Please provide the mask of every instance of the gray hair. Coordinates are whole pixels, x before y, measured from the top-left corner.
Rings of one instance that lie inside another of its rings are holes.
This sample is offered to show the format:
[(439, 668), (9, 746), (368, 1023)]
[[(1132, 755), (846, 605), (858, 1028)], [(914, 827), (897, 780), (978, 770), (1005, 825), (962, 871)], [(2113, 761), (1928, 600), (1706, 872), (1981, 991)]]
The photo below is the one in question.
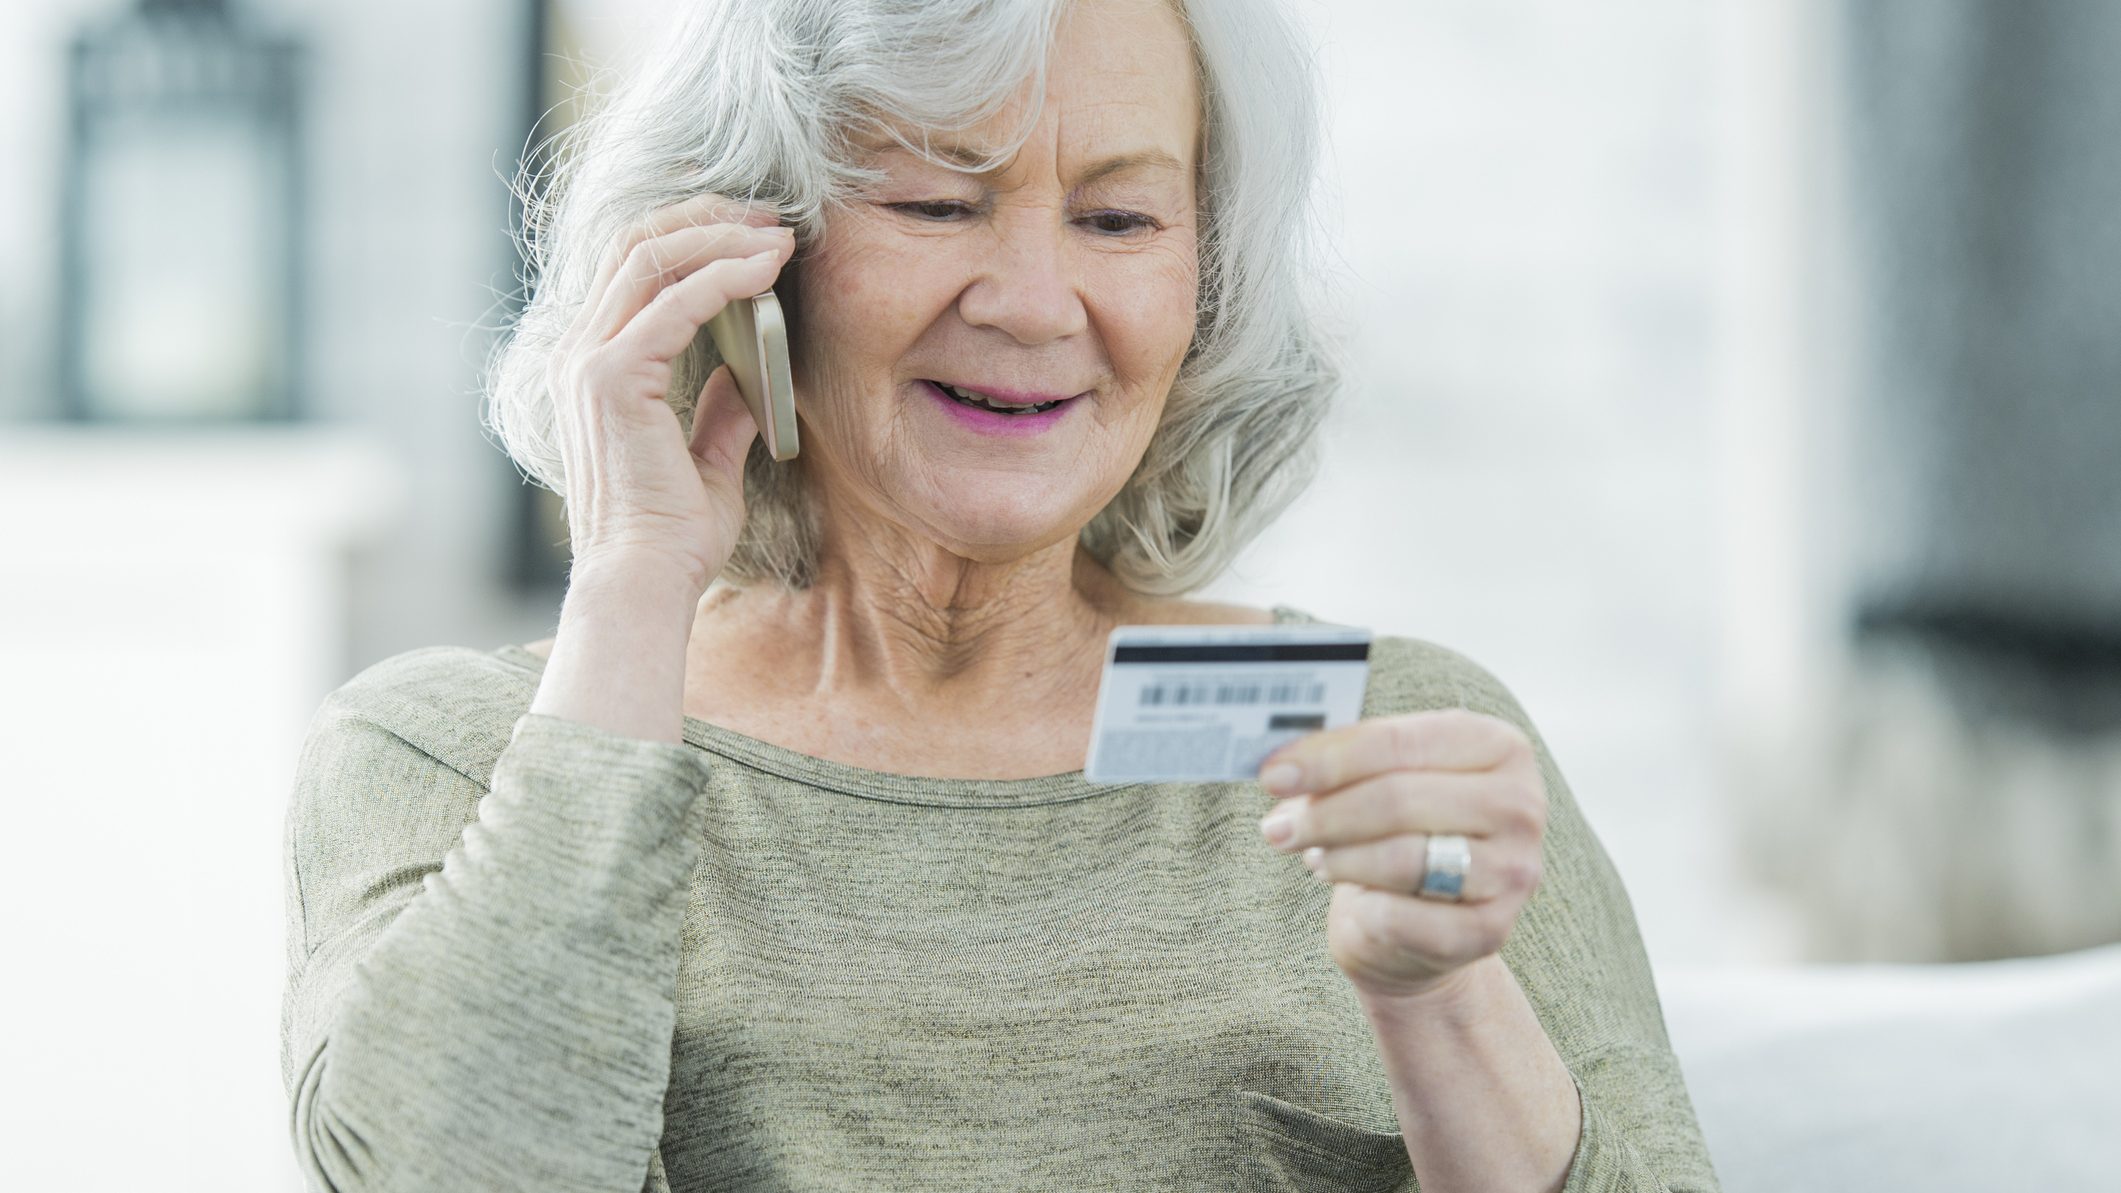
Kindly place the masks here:
[[(606, 248), (651, 212), (705, 191), (766, 205), (796, 230), (797, 256), (822, 232), (829, 209), (882, 177), (861, 164), (861, 138), (887, 137), (945, 168), (973, 170), (1008, 161), (1035, 125), (1062, 0), (700, 0), (593, 114), (554, 136), (549, 181), (530, 168), (513, 183), (526, 209), (519, 240), (536, 291), (496, 345), (486, 373), (483, 424), (530, 479), (569, 499), (545, 371), (551, 351), (584, 302)], [(1317, 470), (1317, 431), (1341, 382), (1342, 346), (1323, 326), (1325, 260), (1316, 247), (1311, 193), (1320, 140), (1320, 98), (1309, 49), (1277, 0), (1170, 0), (1190, 29), (1205, 112), (1197, 203), (1200, 261), (1196, 332), (1152, 439), (1127, 483), (1080, 532), (1080, 543), (1133, 592), (1182, 595), (1210, 582), (1309, 485)], [(748, 519), (721, 577), (738, 586), (764, 579), (798, 589), (814, 578), (819, 534), (799, 458), (775, 464), (756, 440), (743, 467)], [(1021, 129), (982, 164), (955, 164), (908, 140), (902, 130), (962, 130), (993, 118), (1029, 80), (1032, 89)], [(704, 333), (673, 364), (668, 400), (689, 434), (693, 404), (720, 359)]]

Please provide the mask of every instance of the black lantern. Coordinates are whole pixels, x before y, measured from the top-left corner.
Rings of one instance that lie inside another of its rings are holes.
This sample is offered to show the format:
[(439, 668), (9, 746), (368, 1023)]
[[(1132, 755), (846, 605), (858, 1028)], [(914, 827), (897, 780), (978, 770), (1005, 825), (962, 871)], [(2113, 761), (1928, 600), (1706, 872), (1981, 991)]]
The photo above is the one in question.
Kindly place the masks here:
[(220, 422), (295, 417), (301, 299), (298, 43), (249, 29), (221, 0), (138, 0), (134, 7), (79, 34), (71, 46), (68, 143), (62, 207), (60, 376), (64, 414), (71, 418), (136, 422)]

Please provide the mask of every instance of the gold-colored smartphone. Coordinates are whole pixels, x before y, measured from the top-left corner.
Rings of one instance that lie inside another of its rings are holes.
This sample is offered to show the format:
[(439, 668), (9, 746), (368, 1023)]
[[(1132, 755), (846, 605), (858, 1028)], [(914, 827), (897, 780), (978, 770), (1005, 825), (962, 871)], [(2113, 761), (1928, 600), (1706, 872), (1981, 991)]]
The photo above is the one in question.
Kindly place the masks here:
[(786, 327), (778, 297), (770, 290), (752, 297), (733, 300), (707, 324), (721, 359), (727, 363), (773, 460), (783, 461), (797, 457), (799, 445), (787, 344)]

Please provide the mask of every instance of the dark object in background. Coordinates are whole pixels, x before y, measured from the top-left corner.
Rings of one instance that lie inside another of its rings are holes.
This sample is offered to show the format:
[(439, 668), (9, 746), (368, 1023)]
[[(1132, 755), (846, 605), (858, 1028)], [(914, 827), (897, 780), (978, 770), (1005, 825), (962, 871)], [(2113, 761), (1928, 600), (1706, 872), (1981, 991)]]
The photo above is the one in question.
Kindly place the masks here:
[[(555, 138), (575, 116), (570, 80), (562, 76), (581, 54), (563, 31), (551, 0), (521, 0), (522, 72), (519, 80), (523, 139), (515, 167), (517, 179), (542, 194), (551, 160), (553, 141), (539, 142), (541, 124), (552, 118), (543, 135)], [(526, 481), (514, 464), (501, 457), (511, 482), (512, 544), (507, 563), (507, 579), (518, 592), (556, 593), (563, 590), (572, 555), (563, 504), (554, 492)], [(512, 238), (511, 256), (520, 286), (509, 298), (506, 311), (511, 320), (521, 312), (537, 282), (536, 272), (520, 241)], [(511, 190), (509, 226), (519, 232), (523, 227), (525, 212), (520, 196)]]
[(1965, 604), (1873, 601), (1858, 608), (1854, 626), (1858, 642), (1871, 643), (1892, 635), (1930, 653), (1943, 693), (1967, 720), (2013, 720), (2036, 726), (2063, 740), (2121, 736), (2121, 620), (2074, 622), (2046, 610), (2034, 614), (2018, 609)]
[(133, 8), (84, 30), (71, 44), (61, 243), (59, 375), (64, 417), (83, 420), (171, 423), (288, 419), (298, 415), (302, 266), (302, 202), (298, 78), (305, 51), (294, 40), (253, 31), (220, 0), (139, 0)]
[(2058, 953), (2121, 942), (2113, 860), (2121, 855), (2121, 218), (2120, 4), (2056, 0), (1836, 0), (1846, 236), (1853, 249), (1853, 471), (1840, 517), (1850, 544), (1847, 654), (1839, 676), (1747, 765), (1738, 838), (1754, 872), (1798, 909), (1807, 961), (1952, 963)]
[[(2121, 731), (2105, 693), (2120, 679), (2112, 644), (2121, 640), (2121, 217), (2121, 71), (2121, 5), (2050, 0), (1847, 0), (1840, 6), (1850, 206), (1861, 273), (1855, 500), (1851, 501), (1856, 641), (1884, 633), (1952, 658), (1957, 687), (1991, 690), (1996, 713), (2046, 717), (2064, 731)], [(2051, 700), (2025, 689), (2028, 681), (2047, 685)]]

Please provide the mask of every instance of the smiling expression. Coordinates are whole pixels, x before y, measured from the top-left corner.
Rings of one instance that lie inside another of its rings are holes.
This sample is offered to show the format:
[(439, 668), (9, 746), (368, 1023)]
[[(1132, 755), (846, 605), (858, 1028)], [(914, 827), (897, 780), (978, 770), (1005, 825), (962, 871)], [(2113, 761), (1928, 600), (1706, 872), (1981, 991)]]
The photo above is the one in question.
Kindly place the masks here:
[[(945, 169), (894, 145), (872, 149), (869, 161), (889, 178), (833, 213), (786, 282), (804, 458), (830, 511), (858, 506), (971, 559), (1001, 560), (1074, 535), (1122, 488), (1148, 445), (1195, 330), (1198, 269), (1195, 176), (1201, 123), (1194, 62), (1184, 30), (1163, 0), (1079, 0), (1059, 25), (1039, 122), (1016, 157), (984, 177)], [(1019, 415), (974, 412), (929, 383), (940, 382), (1023, 401), (1070, 395), (1050, 413)], [(1022, 96), (986, 126), (928, 139), (939, 150), (999, 144), (1022, 117)]]

